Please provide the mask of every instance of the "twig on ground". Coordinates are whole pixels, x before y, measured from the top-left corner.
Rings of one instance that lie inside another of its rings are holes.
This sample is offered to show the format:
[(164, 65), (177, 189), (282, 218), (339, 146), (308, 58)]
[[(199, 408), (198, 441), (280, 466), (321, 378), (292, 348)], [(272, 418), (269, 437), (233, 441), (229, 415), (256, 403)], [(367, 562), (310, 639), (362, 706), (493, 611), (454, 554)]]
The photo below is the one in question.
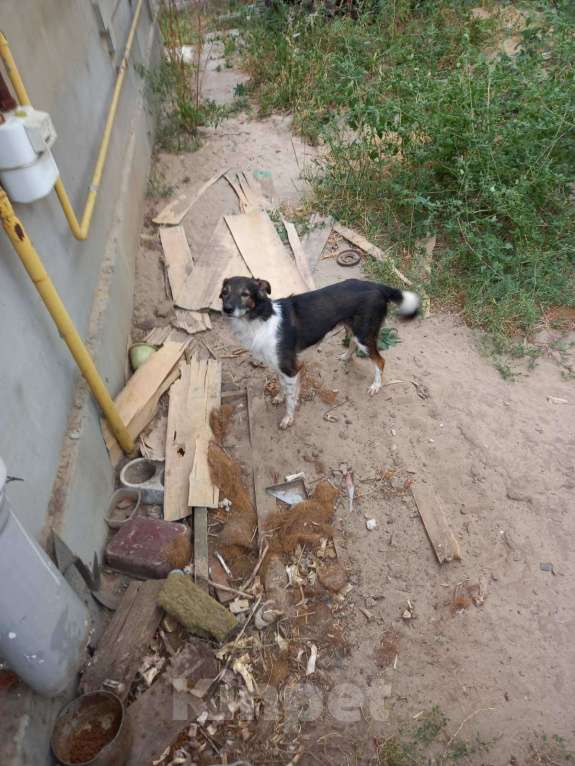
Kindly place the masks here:
[(243, 583), (242, 588), (247, 588), (252, 583), (256, 576), (266, 556), (269, 549), (269, 543), (267, 543), (264, 548), (253, 571), (246, 581)]
[(467, 716), (460, 724), (455, 732), (448, 741), (446, 746), (446, 750), (448, 749), (461, 730), (465, 724), (474, 717), (481, 712), (490, 711), (494, 711), (497, 709), (494, 707), (487, 707), (485, 708), (479, 708)]
[(323, 413), (323, 419), (329, 422), (337, 422), (333, 418), (328, 415), (335, 409), (343, 405), (348, 402), (347, 396), (345, 399), (329, 408)]
[(207, 579), (206, 582), (213, 587), (219, 590), (235, 594), (245, 598), (252, 599), (256, 599), (255, 595), (246, 592), (242, 590), (238, 589), (218, 583), (210, 579)]

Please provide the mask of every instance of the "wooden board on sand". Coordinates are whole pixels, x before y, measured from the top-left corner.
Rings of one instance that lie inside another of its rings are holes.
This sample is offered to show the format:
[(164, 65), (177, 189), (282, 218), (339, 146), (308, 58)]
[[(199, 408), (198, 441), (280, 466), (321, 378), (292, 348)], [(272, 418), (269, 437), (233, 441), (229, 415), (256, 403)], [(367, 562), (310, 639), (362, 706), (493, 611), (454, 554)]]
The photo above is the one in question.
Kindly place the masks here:
[[(190, 475), (193, 469), (197, 438), (209, 430), (209, 414), (213, 408), (219, 406), (221, 385), (221, 363), (214, 360), (200, 360), (194, 357), (189, 363), (181, 365), (181, 377), (172, 387), (170, 394), (166, 443), (164, 518), (173, 521), (186, 517), (193, 511), (190, 502)], [(209, 472), (198, 465), (197, 471), (203, 476), (209, 476)]]
[(184, 191), (180, 194), (163, 209), (153, 220), (154, 223), (161, 225), (179, 225), (191, 208), (210, 186), (216, 182), (221, 176), (228, 172), (229, 168), (224, 168), (216, 173), (197, 189)]
[[(148, 424), (154, 416), (160, 396), (171, 384), (175, 378), (173, 371), (188, 344), (187, 340), (183, 342), (167, 342), (156, 352), (133, 374), (124, 388), (116, 398), (115, 403), (119, 414), (132, 437), (136, 439), (140, 433)], [(105, 421), (102, 421), (102, 431), (113, 465), (117, 464), (122, 455), (121, 449)]]
[(185, 304), (187, 308), (198, 311), (205, 309), (221, 310), (221, 304), (219, 296), (224, 278), (235, 276), (251, 276), (250, 272), (236, 245), (225, 221), (222, 217), (217, 224), (210, 240), (196, 262), (192, 272), (179, 296), (180, 304)]
[(308, 291), (307, 285), (298, 270), (295, 262), (288, 254), (269, 216), (263, 210), (239, 215), (225, 216), (225, 220), (249, 270), (254, 277), (265, 279), (270, 282), (274, 299)]
[(431, 543), (440, 564), (454, 560), (461, 560), (461, 555), (459, 545), (446, 519), (445, 514), (438, 497), (432, 487), (427, 484), (416, 482), (411, 489), (413, 497)]

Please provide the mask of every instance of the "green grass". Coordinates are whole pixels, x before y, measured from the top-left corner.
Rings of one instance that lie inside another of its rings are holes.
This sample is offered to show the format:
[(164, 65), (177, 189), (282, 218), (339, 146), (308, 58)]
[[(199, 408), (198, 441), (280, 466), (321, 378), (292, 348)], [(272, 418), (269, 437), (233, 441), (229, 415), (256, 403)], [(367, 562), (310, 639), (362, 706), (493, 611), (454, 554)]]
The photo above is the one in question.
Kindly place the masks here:
[(153, 164), (148, 180), (146, 191), (146, 197), (154, 199), (158, 199), (170, 197), (176, 188), (167, 181), (164, 174), (159, 170), (157, 165)]
[[(458, 307), (470, 324), (484, 328), (494, 337), (526, 336), (549, 306), (574, 304), (575, 209), (570, 185), (575, 179), (575, 39), (572, 3), (562, 0), (523, 3), (524, 21), (496, 14), (485, 20), (474, 19), (469, 10), (479, 3), (460, 0), (379, 0), (363, 7), (355, 20), (347, 16), (328, 18), (319, 7), (313, 14), (278, 2), (274, 9), (253, 17), (243, 33), (242, 56), (252, 78), (250, 89), (258, 98), (262, 115), (277, 110), (292, 110), (296, 129), (313, 141), (325, 143), (327, 150), (313, 179), (317, 207), (364, 232), (374, 243), (394, 244), (395, 263), (438, 304)], [(439, 236), (429, 276), (415, 242), (432, 232)], [(518, 56), (493, 55), (503, 40), (514, 33), (522, 46)], [(493, 10), (518, 6), (489, 2), (481, 5)], [(387, 279), (385, 270), (375, 266), (374, 276)]]
[(379, 743), (377, 748), (378, 766), (445, 766), (449, 764), (466, 763), (470, 755), (488, 753), (493, 743), (484, 741), (477, 735), (470, 741), (449, 738), (448, 731), (449, 721), (438, 706), (434, 706), (423, 714), (415, 727), (399, 736), (387, 738)]

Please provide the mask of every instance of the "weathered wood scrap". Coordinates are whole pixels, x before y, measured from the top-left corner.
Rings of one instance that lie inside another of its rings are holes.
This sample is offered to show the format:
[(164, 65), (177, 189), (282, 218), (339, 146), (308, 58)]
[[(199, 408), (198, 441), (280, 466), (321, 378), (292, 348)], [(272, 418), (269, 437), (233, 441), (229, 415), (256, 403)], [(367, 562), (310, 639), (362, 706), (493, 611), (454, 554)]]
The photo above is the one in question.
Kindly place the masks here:
[(162, 617), (162, 610), (158, 608), (157, 601), (163, 582), (158, 580), (149, 580), (144, 582), (132, 582), (128, 587), (113, 617), (99, 643), (96, 653), (84, 670), (80, 686), (83, 693), (101, 688), (104, 681), (112, 680), (122, 684), (123, 688), (116, 693), (125, 700), (142, 659), (147, 650)]
[(233, 276), (252, 276), (236, 245), (225, 220), (221, 218), (217, 225), (210, 240), (203, 251), (197, 258), (193, 272), (188, 279), (180, 295), (180, 304), (185, 304), (186, 308), (199, 311), (205, 309), (221, 310), (221, 302), (219, 298), (222, 283), (224, 279)]
[(324, 216), (314, 213), (310, 218), (310, 229), (301, 238), (303, 248), (309, 262), (312, 272), (314, 271), (326, 245), (332, 230), (333, 224), (333, 218)]
[(461, 555), (459, 545), (448, 523), (442, 506), (438, 497), (430, 485), (418, 482), (412, 485), (411, 491), (419, 513), (438, 560), (440, 564), (454, 560), (461, 560)]
[[(181, 366), (181, 378), (172, 386), (169, 403), (166, 448), (164, 518), (171, 521), (183, 518), (191, 513), (190, 496), (190, 475), (193, 471), (196, 440), (209, 426), (209, 415), (212, 409), (220, 405), (221, 363), (215, 360), (200, 360), (194, 357), (189, 363)], [(198, 472), (205, 474), (200, 470), (201, 458), (198, 458)]]
[[(167, 267), (168, 278), (174, 304), (180, 306), (179, 297), (193, 269), (193, 260), (183, 226), (160, 227), (160, 237)], [(188, 308), (184, 304), (182, 308)]]
[(307, 287), (311, 290), (315, 289), (315, 283), (312, 274), (310, 264), (307, 257), (294, 224), (283, 219), (283, 222), (298, 270)]
[(209, 567), (208, 528), (208, 511), (206, 507), (200, 507), (196, 506), (193, 510), (194, 532), (194, 577), (198, 585), (204, 590), (208, 591)]
[(301, 293), (307, 291), (307, 286), (300, 274), (293, 259), (288, 254), (272, 222), (265, 211), (257, 211), (250, 213), (232, 216), (225, 216), (225, 220), (241, 253), (251, 273), (254, 277), (266, 279), (271, 285), (273, 297), (277, 298), (286, 297), (295, 293)]
[(161, 346), (167, 339), (170, 334), (172, 329), (171, 325), (167, 324), (167, 325), (160, 327), (155, 327), (147, 334), (143, 340), (143, 342), (149, 343), (150, 345), (157, 346)]
[[(115, 400), (116, 407), (131, 436), (135, 439), (151, 420), (154, 415), (159, 398), (166, 389), (166, 384), (174, 381), (171, 374), (189, 342), (187, 340), (183, 342), (167, 342), (141, 367), (134, 373)], [(116, 464), (122, 455), (121, 448), (117, 443), (106, 422), (102, 420), (102, 430), (105, 442), (108, 448), (112, 462)]]
[(206, 703), (193, 693), (195, 687), (211, 680), (217, 675), (217, 664), (210, 647), (205, 643), (197, 639), (188, 640), (186, 644), (171, 661), (169, 666), (160, 678), (156, 680), (149, 689), (137, 697), (127, 710), (133, 734), (133, 741), (127, 766), (143, 766), (151, 764), (159, 758), (166, 748), (172, 745), (183, 729), (196, 720), (206, 707)]
[(349, 242), (355, 245), (372, 257), (379, 261), (388, 263), (395, 276), (408, 286), (412, 286), (412, 282), (400, 271), (388, 261), (387, 254), (378, 247), (373, 244), (362, 235), (347, 227), (337, 222), (333, 226), (333, 230)]
[(179, 309), (175, 309), (175, 317), (172, 321), (174, 326), (190, 334), (194, 334), (208, 330), (212, 328), (210, 317), (208, 312), (201, 312)]
[(180, 224), (191, 208), (206, 191), (212, 185), (223, 175), (230, 169), (224, 168), (216, 173), (198, 188), (194, 190), (187, 190), (181, 193), (162, 210), (153, 220), (154, 223), (162, 225), (175, 225)]

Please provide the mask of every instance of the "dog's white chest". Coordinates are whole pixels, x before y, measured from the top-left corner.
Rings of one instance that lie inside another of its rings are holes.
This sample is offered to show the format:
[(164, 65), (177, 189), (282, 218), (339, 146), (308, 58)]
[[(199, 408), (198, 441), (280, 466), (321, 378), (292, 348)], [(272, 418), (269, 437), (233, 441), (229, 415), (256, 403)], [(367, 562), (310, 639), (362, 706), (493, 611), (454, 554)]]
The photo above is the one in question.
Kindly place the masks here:
[(281, 320), (281, 307), (274, 305), (274, 313), (268, 320), (237, 318), (232, 318), (231, 323), (233, 331), (239, 342), (258, 360), (273, 367), (278, 369), (278, 350), (279, 332)]

